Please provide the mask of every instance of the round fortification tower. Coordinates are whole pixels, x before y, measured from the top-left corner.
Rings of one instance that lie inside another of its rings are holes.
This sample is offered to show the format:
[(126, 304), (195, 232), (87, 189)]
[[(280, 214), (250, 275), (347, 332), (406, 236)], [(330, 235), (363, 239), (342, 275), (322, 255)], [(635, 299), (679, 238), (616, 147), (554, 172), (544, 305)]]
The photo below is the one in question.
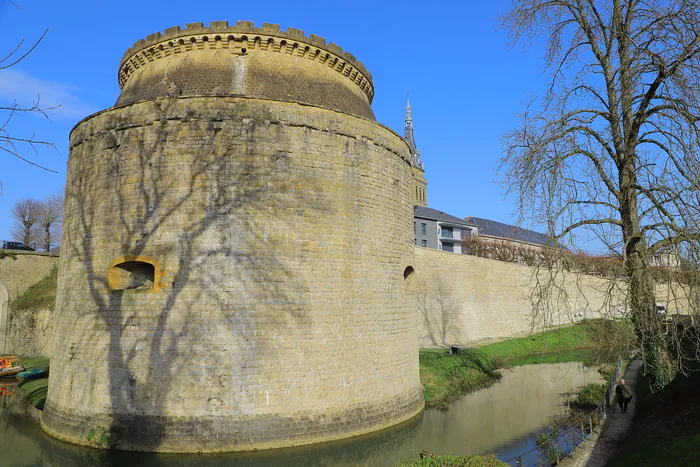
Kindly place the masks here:
[(373, 94), (371, 76), (352, 55), (316, 36), (267, 24), (213, 22), (209, 27), (196, 23), (147, 37), (128, 50), (119, 67), (120, 96), (116, 106), (86, 118), (72, 129), (50, 387), (42, 421), (43, 429), (62, 440), (99, 447), (173, 452), (250, 450), (320, 442), (375, 431), (413, 417), (424, 407), (418, 374), (417, 321), (413, 280), (411, 169), (409, 148), (400, 136), (375, 122), (370, 106)]

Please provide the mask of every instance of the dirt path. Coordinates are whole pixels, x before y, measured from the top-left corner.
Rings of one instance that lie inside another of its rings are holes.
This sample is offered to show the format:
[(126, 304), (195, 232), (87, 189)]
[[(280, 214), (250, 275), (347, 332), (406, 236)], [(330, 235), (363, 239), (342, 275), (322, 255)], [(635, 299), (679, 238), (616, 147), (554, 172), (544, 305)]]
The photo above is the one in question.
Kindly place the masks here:
[[(630, 404), (626, 413), (621, 413), (619, 406), (615, 404), (612, 409), (612, 413), (608, 414), (608, 421), (603, 432), (599, 435), (583, 443), (575, 453), (573, 459), (568, 459), (560, 464), (563, 467), (602, 467), (606, 465), (631, 427), (636, 409), (636, 402), (634, 399)], [(636, 396), (637, 377), (642, 365), (640, 360), (634, 360), (624, 374), (624, 378), (633, 396)]]

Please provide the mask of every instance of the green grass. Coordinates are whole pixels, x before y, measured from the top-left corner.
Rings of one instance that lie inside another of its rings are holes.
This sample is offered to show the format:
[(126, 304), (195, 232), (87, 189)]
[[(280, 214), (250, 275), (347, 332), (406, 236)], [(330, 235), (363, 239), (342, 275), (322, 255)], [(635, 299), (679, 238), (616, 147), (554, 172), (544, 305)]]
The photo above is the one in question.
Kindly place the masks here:
[[(551, 362), (572, 361), (574, 360), (561, 360), (561, 358), (576, 358), (576, 350), (596, 348), (609, 348), (620, 342), (627, 342), (634, 339), (634, 333), (631, 325), (628, 321), (592, 320), (586, 320), (573, 325), (531, 335), (527, 337), (511, 339), (480, 347), (482, 351), (498, 361), (507, 363), (511, 366), (517, 366), (512, 363), (523, 360), (529, 363), (529, 359), (542, 355), (549, 355)], [(562, 352), (567, 353), (560, 356)]]
[(448, 408), (450, 403), (468, 392), (489, 386), (499, 379), (500, 375), (496, 370), (496, 365), (490, 357), (478, 349), (464, 349), (461, 355), (451, 355), (443, 349), (421, 349), (419, 354), (420, 370), (420, 377), (424, 387), (424, 396), (427, 407), (443, 409)]
[(38, 311), (44, 309), (53, 309), (56, 297), (57, 281), (57, 269), (55, 266), (48, 276), (31, 286), (20, 296), (13, 301), (10, 306), (13, 310), (18, 311), (24, 310), (31, 311)]
[[(554, 363), (580, 361), (592, 363), (607, 360), (612, 346), (633, 338), (633, 331), (630, 323), (621, 321), (591, 320), (581, 322), (571, 326), (536, 334), (523, 338), (512, 339), (476, 348), (462, 349), (462, 356), (449, 355), (445, 349), (421, 349), (419, 356), (421, 381), (424, 387), (426, 407), (444, 409), (448, 408), (450, 403), (464, 394), (487, 387), (497, 381), (501, 376), (496, 370), (503, 366), (515, 366), (538, 363)], [(593, 354), (590, 349), (599, 349), (598, 355)], [(613, 351), (613, 359), (617, 357), (617, 352)]]
[(395, 467), (508, 467), (508, 464), (498, 460), (494, 455), (474, 455), (472, 456), (444, 456), (428, 457), (424, 459), (411, 459), (399, 461)]

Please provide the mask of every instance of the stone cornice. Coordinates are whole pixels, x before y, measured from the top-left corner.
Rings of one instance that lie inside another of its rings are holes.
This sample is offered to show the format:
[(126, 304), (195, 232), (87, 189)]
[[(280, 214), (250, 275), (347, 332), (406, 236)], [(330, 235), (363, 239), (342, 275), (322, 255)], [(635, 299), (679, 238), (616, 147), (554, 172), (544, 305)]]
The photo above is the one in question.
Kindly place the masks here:
[(277, 52), (306, 58), (332, 68), (354, 82), (367, 96), (371, 104), (374, 92), (371, 75), (359, 60), (333, 43), (327, 43), (324, 38), (312, 34), (305, 36), (304, 31), (292, 27), (282, 32), (279, 25), (266, 23), (258, 29), (251, 21), (237, 21), (235, 26), (230, 26), (227, 21), (212, 21), (207, 28), (203, 23), (188, 23), (184, 30), (178, 26), (166, 29), (163, 33), (157, 32), (137, 42), (126, 51), (120, 63), (118, 78), (120, 88), (126, 83), (134, 71), (153, 61), (169, 56), (187, 52), (217, 49), (230, 49), (234, 53), (244, 55), (250, 51), (257, 50)]

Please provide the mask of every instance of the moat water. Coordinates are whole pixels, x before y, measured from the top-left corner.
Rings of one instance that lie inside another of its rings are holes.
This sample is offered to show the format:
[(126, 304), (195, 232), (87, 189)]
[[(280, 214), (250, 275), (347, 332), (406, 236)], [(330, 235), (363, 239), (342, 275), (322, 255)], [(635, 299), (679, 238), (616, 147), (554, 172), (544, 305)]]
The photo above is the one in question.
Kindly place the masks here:
[(107, 452), (78, 447), (58, 441), (43, 433), (35, 421), (20, 415), (26, 409), (6, 398), (0, 412), (0, 437), (5, 447), (0, 455), (0, 465), (7, 467), (28, 466), (70, 467), (77, 466), (240, 466), (251, 467), (274, 466), (331, 466), (348, 467), (363, 466), (392, 467), (402, 458), (416, 457), (422, 449), (436, 454), (465, 455), (493, 452), (502, 460), (508, 460), (534, 447), (537, 435), (545, 430), (550, 417), (563, 413), (566, 409), (566, 394), (590, 382), (602, 382), (595, 366), (577, 362), (529, 365), (502, 370), (502, 380), (489, 388), (465, 396), (453, 403), (448, 411), (427, 410), (410, 421), (384, 431), (343, 441), (280, 450), (206, 455), (167, 455), (121, 452)]

